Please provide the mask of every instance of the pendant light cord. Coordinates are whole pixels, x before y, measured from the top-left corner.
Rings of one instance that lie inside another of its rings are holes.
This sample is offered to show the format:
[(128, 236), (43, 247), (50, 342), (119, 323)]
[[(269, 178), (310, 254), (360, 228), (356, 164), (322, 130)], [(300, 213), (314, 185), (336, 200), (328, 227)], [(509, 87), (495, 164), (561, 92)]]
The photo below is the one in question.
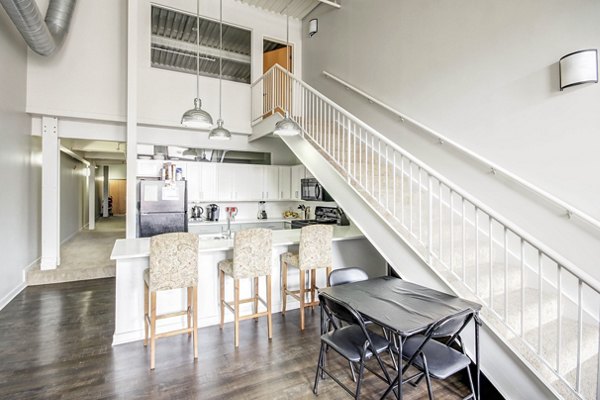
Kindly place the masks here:
[(222, 120), (222, 74), (223, 40), (223, 4), (222, 0), (220, 0), (220, 28), (219, 61), (219, 120)]
[(197, 0), (197, 4), (196, 33), (197, 48), (196, 57), (196, 82), (197, 94), (196, 98), (199, 99), (199, 95), (200, 87), (199, 78), (200, 68), (199, 64), (200, 60), (200, 31), (199, 33), (200, 25), (200, 0)]
[(289, 114), (288, 110), (290, 109), (290, 104), (289, 104), (291, 96), (291, 84), (290, 86), (291, 81), (289, 73), (290, 66), (289, 41), (289, 14), (286, 14), (286, 68), (288, 79), (288, 83), (287, 81), (288, 88), (287, 92), (288, 97), (286, 107), (286, 113), (285, 111), (286, 118)]

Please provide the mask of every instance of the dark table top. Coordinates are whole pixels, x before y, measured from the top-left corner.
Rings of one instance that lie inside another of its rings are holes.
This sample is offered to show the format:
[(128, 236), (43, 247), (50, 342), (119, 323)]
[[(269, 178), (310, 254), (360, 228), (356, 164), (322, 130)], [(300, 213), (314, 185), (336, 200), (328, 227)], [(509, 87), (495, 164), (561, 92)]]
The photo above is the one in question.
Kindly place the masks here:
[(364, 316), (375, 322), (392, 330), (402, 336), (409, 336), (425, 330), (433, 324), (444, 318), (458, 313), (468, 309), (478, 312), (481, 308), (480, 304), (462, 299), (458, 297), (396, 278), (388, 276), (321, 289), (320, 291), (336, 299), (346, 303)]

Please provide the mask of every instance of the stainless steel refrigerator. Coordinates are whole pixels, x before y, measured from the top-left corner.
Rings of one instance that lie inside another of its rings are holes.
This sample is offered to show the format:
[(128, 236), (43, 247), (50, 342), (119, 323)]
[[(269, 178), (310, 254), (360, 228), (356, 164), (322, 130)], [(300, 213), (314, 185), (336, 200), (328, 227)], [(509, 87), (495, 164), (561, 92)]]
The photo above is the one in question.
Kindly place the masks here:
[(138, 227), (139, 237), (148, 237), (163, 233), (174, 232), (188, 232), (187, 204), (187, 188), (186, 181), (170, 181), (148, 180), (141, 180), (138, 185), (139, 189), (138, 198)]

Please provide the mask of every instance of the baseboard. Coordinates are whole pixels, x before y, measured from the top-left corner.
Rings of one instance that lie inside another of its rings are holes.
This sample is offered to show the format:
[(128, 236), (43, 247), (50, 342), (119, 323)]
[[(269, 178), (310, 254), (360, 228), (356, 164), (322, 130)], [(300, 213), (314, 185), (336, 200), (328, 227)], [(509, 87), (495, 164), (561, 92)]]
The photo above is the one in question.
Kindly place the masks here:
[(21, 292), (27, 286), (26, 281), (26, 275), (27, 271), (35, 267), (39, 264), (41, 258), (39, 257), (32, 262), (26, 266), (22, 270), (22, 280), (20, 284), (19, 284), (1, 299), (0, 300), (0, 311)]
[(85, 224), (85, 225), (81, 227), (76, 231), (71, 234), (66, 238), (60, 242), (60, 245), (62, 245), (66, 243), (66, 242), (70, 240), (87, 227), (89, 226), (89, 224)]

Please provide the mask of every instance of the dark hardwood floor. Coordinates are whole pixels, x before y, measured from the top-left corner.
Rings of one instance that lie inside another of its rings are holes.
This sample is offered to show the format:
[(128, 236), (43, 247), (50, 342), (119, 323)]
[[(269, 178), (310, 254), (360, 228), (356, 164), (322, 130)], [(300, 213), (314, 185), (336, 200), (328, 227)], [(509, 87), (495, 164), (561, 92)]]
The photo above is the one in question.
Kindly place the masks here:
[[(298, 311), (289, 312), (285, 318), (275, 313), (273, 320), (273, 340), (268, 342), (264, 317), (257, 323), (252, 320), (241, 322), (240, 349), (234, 350), (232, 324), (227, 324), (222, 332), (217, 326), (199, 330), (199, 360), (194, 364), (191, 341), (186, 335), (158, 340), (157, 344), (156, 371), (149, 371), (149, 351), (139, 342), (111, 347), (114, 328), (114, 279), (95, 280), (33, 287), (28, 287), (0, 312), (0, 399), (311, 399), (351, 399), (331, 378), (321, 382), (319, 396), (313, 396), (312, 389), (319, 346), (319, 311), (307, 312), (306, 329), (303, 334), (298, 329)], [(434, 381), (435, 399), (460, 399), (469, 392), (460, 375), (443, 382)], [(365, 399), (378, 398), (385, 389), (385, 384), (368, 372), (362, 394)], [(346, 363), (330, 351), (329, 362), (346, 383), (351, 383)], [(418, 388), (405, 384), (405, 398), (410, 400), (428, 398), (424, 381)]]

